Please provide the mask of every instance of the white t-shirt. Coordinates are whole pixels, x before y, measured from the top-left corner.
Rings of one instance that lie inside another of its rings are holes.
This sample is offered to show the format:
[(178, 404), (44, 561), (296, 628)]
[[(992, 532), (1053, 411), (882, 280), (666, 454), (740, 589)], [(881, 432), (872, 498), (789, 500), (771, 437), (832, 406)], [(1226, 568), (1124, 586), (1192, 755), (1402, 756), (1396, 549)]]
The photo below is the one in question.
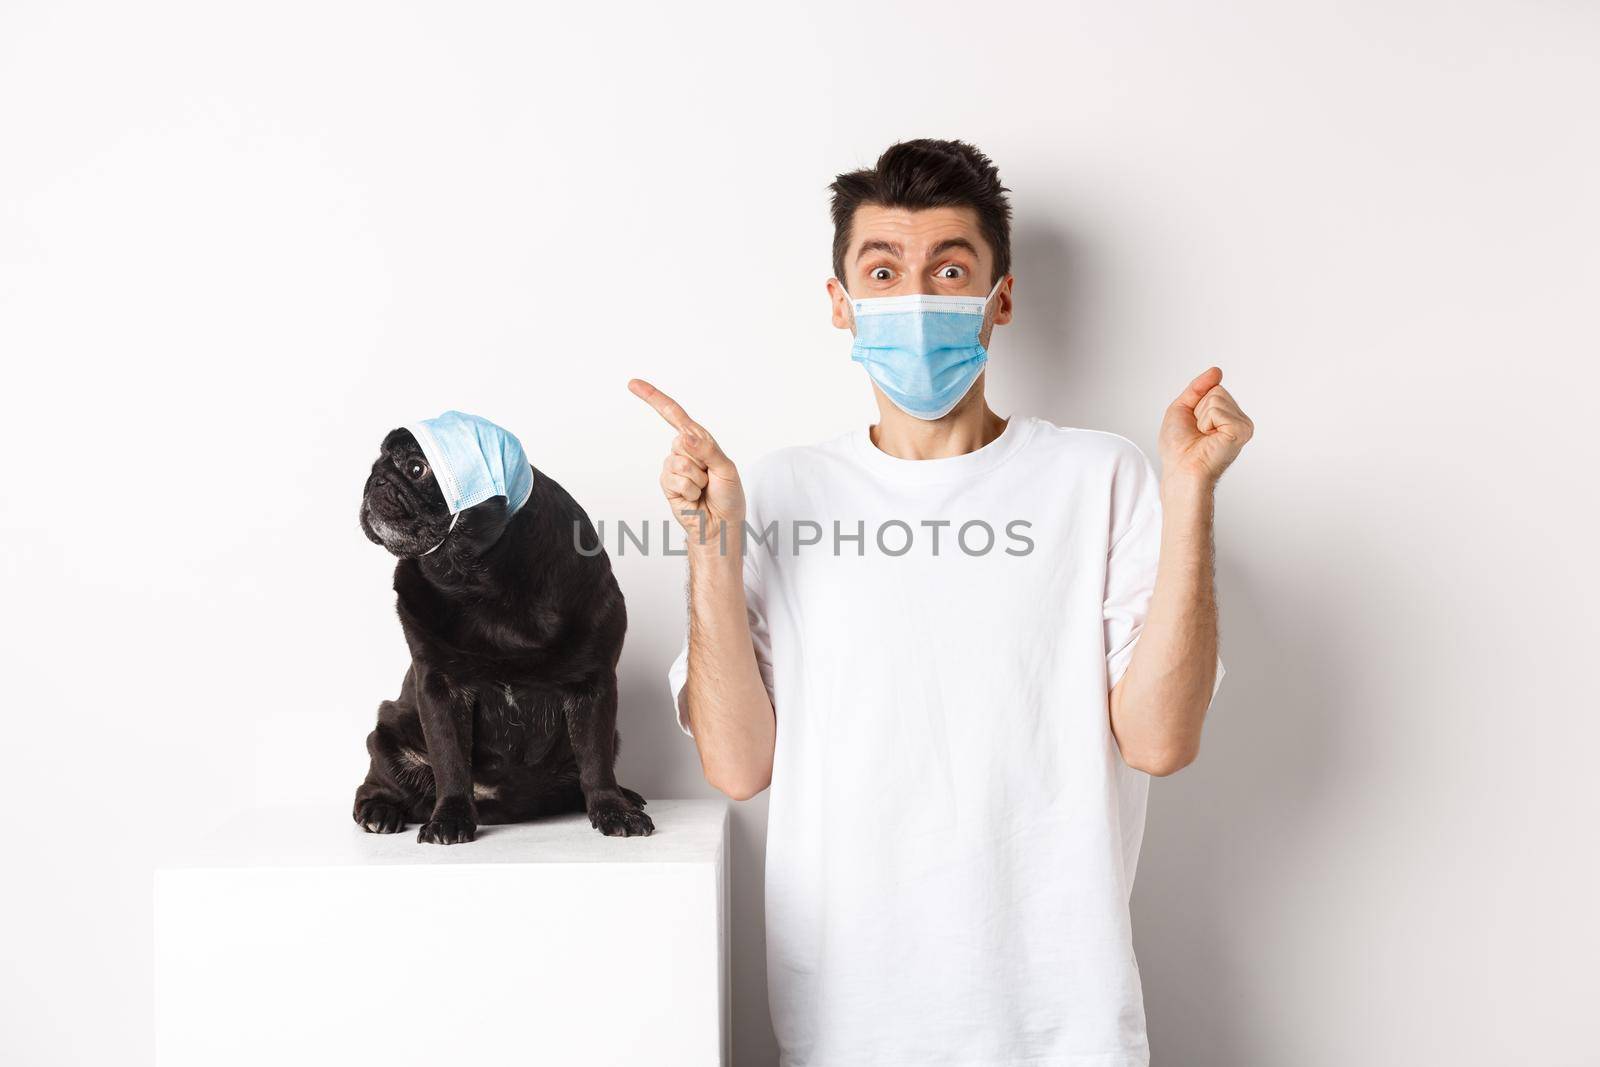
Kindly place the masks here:
[[(1125, 670), (1142, 627), (1156, 574), (1161, 522), (1157, 477), (1140, 450), (1125, 438), (1016, 415), (996, 440), (969, 454), (924, 461), (897, 459), (875, 448), (865, 427), (817, 446), (780, 449), (743, 472), (749, 526), (767, 542), (747, 541), (744, 577), (752, 641), (777, 717), (764, 876), (769, 1004), (785, 1067), (1015, 1064), (1131, 1067), (1149, 1062), (1141, 988), (1131, 940), (1129, 898), (1144, 826), (1148, 776), (1123, 763), (1109, 725), (1108, 692)], [(690, 732), (683, 695), (688, 645), (668, 672), (682, 730)]]

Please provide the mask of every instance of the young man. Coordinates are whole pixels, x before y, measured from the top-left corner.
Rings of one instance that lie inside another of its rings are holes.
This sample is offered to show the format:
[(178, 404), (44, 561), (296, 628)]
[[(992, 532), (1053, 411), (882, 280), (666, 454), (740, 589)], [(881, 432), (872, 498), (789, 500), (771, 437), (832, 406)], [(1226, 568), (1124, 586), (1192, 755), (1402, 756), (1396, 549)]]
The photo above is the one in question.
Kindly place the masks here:
[(771, 787), (766, 863), (766, 923), (770, 1005), (784, 1065), (1014, 1064), (1131, 1067), (1149, 1059), (1128, 906), (1144, 821), (1148, 776), (1170, 774), (1193, 760), (1220, 671), (1212, 574), (1212, 490), (1253, 430), (1211, 367), (1168, 406), (1160, 432), (1162, 479), (1129, 440), (1020, 415), (1002, 419), (984, 403), (989, 337), (1013, 317), (1008, 198), (991, 161), (963, 142), (918, 140), (891, 146), (872, 168), (834, 181), (833, 324), (855, 334), (853, 353), (873, 384), (881, 419), (817, 446), (780, 449), (741, 474), (705, 429), (645, 381), (629, 384), (678, 430), (660, 482), (689, 539), (690, 615), (686, 646), (669, 675), (681, 728), (695, 740), (707, 780), (737, 800)]

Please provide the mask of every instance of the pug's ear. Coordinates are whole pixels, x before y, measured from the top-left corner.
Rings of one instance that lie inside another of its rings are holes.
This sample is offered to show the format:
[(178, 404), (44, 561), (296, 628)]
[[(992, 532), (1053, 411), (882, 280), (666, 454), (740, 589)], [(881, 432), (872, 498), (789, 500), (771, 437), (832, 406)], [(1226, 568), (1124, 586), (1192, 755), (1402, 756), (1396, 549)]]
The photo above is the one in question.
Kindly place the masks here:
[(507, 508), (507, 499), (503, 496), (496, 496), (471, 507), (462, 512), (450, 537), (458, 547), (474, 555), (480, 554), (492, 546), (503, 534), (510, 519)]

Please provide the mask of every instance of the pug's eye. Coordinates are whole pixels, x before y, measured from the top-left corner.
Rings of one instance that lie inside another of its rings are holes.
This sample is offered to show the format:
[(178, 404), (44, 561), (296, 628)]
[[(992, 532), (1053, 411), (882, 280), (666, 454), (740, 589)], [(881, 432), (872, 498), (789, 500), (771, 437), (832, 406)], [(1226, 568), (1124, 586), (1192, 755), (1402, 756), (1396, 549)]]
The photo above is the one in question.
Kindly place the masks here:
[(428, 469), (425, 463), (419, 460), (412, 460), (406, 467), (406, 474), (414, 481), (419, 480), (426, 475)]

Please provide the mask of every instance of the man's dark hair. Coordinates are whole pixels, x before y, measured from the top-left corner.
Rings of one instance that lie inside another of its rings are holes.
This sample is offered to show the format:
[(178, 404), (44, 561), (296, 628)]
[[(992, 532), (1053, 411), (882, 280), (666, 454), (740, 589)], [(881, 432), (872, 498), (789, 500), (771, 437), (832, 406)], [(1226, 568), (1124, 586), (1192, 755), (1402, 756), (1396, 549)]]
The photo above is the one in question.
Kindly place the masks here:
[(1010, 204), (994, 163), (975, 147), (959, 140), (915, 139), (894, 144), (883, 153), (872, 168), (840, 174), (829, 186), (833, 193), (831, 212), (834, 225), (833, 272), (842, 283), (845, 279), (844, 258), (850, 244), (855, 210), (864, 203), (891, 208), (921, 209), (946, 206), (967, 206), (976, 210), (982, 235), (994, 253), (994, 266), (990, 285), (1010, 271)]

